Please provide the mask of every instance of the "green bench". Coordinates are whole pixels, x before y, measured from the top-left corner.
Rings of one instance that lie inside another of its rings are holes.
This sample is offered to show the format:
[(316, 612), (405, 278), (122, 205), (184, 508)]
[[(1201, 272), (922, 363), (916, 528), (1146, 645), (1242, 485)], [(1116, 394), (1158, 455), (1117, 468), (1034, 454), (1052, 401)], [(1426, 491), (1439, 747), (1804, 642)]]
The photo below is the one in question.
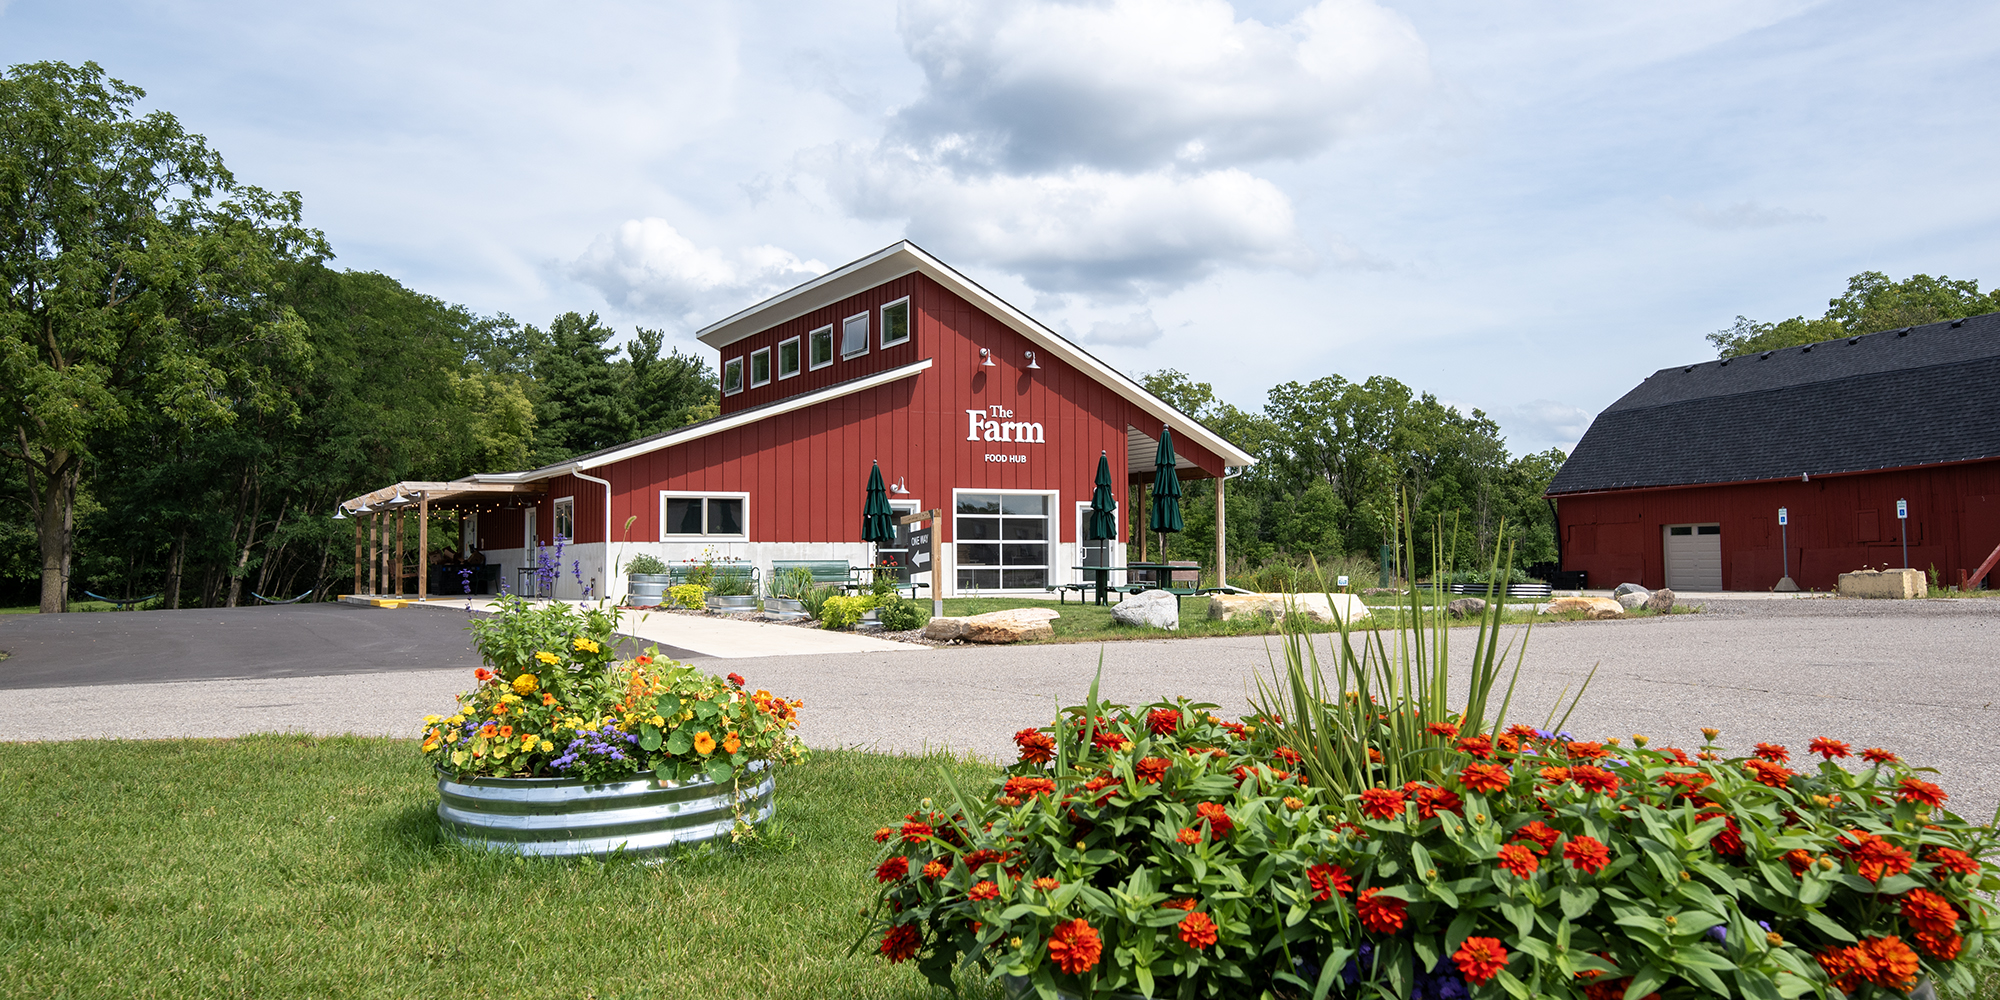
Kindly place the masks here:
[[(746, 562), (718, 562), (712, 565), (716, 576), (745, 574), (754, 583), (758, 576), (757, 567), (753, 564)], [(682, 585), (687, 583), (691, 575), (705, 567), (703, 563), (683, 563), (669, 563), (666, 574), (670, 579), (670, 585)]]
[(771, 580), (775, 582), (790, 571), (801, 568), (807, 569), (812, 574), (812, 582), (815, 586), (833, 585), (845, 588), (851, 584), (851, 566), (846, 560), (773, 560)]

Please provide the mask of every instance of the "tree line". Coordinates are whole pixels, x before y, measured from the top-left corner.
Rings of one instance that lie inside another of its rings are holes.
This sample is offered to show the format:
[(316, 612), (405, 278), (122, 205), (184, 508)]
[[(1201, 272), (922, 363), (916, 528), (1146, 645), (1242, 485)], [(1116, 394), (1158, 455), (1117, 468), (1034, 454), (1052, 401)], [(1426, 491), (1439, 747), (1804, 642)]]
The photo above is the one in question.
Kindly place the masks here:
[(334, 270), (325, 235), (305, 225), (298, 192), (273, 193), (236, 180), (217, 153), (165, 111), (136, 112), (144, 91), (106, 76), (99, 66), (47, 62), (10, 67), (0, 83), (0, 427), (0, 599), (59, 612), (86, 590), (121, 599), (159, 593), (166, 607), (242, 605), (252, 594), (324, 593), (351, 573), (351, 527), (330, 518), (338, 501), (398, 479), (436, 480), (552, 462), (699, 419), (716, 411), (715, 373), (702, 358), (664, 349), (663, 331), (639, 328), (621, 349), (596, 314), (563, 313), (543, 328), (446, 304), (381, 274)]

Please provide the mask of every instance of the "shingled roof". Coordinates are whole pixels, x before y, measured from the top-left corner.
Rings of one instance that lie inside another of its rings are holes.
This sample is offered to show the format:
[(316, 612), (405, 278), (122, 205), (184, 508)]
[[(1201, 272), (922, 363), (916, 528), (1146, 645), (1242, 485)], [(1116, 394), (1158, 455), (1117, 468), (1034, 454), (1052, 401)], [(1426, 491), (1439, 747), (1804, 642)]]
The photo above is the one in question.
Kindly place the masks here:
[(1992, 402), (2000, 380), (2000, 312), (1657, 371), (1598, 416), (1549, 486), (1549, 495), (1641, 488), (1768, 480), (2000, 458), (2000, 409)]

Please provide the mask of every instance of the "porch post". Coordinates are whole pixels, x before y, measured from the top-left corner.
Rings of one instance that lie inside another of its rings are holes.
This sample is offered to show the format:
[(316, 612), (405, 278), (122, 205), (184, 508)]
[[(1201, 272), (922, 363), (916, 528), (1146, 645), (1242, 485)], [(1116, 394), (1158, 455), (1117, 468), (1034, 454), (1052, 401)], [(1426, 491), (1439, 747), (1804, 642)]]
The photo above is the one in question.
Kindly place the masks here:
[(381, 522), (381, 513), (371, 513), (369, 517), (368, 562), (368, 581), (367, 594), (372, 597), (378, 594), (378, 584), (380, 569), (380, 560), (379, 541)]
[(428, 600), (428, 501), (426, 496), (419, 499), (418, 551), (419, 551), (417, 583), (419, 601)]
[(354, 541), (353, 586), (352, 593), (357, 594), (362, 593), (362, 589), (364, 569), (364, 537), (363, 519), (358, 516), (353, 519)]
[(405, 512), (399, 509), (395, 513), (395, 541), (394, 562), (392, 571), (393, 585), (393, 595), (397, 597), (403, 596), (403, 571), (405, 564), (405, 539), (407, 526)]
[(1223, 475), (1215, 477), (1215, 518), (1216, 540), (1216, 561), (1217, 565), (1216, 584), (1219, 587), (1227, 586), (1226, 579), (1227, 564), (1226, 560), (1225, 505), (1225, 497), (1226, 465)]

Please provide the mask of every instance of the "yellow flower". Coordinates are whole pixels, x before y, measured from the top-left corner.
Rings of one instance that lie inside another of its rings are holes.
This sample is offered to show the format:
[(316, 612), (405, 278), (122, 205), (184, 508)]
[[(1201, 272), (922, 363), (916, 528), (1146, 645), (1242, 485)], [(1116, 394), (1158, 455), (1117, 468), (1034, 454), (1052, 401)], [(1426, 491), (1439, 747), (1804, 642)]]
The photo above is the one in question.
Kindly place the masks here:
[(544, 739), (541, 743), (539, 748), (541, 752), (546, 753), (552, 752), (554, 748), (552, 743)]
[(553, 665), (560, 663), (560, 658), (555, 654), (545, 651), (540, 651), (535, 654), (535, 658), (546, 664)]
[(658, 715), (654, 715), (649, 720), (650, 724), (656, 727), (661, 727), (665, 725), (664, 719)]
[(534, 734), (526, 734), (522, 736), (522, 748), (525, 750), (532, 750), (540, 740), (538, 736)]
[(463, 712), (452, 715), (449, 719), (445, 720), (447, 724), (455, 726), (463, 723), (465, 718)]
[(539, 678), (533, 673), (523, 673), (515, 678), (511, 686), (518, 695), (527, 696), (539, 688)]
[(427, 724), (434, 724), (441, 721), (441, 716), (434, 714), (428, 714), (424, 716), (422, 721)]
[(701, 731), (694, 738), (694, 747), (701, 754), (705, 756), (710, 754), (716, 749), (716, 742), (707, 731)]
[(601, 647), (597, 642), (588, 638), (579, 636), (574, 639), (573, 645), (576, 650), (592, 653), (596, 653), (600, 651)]

